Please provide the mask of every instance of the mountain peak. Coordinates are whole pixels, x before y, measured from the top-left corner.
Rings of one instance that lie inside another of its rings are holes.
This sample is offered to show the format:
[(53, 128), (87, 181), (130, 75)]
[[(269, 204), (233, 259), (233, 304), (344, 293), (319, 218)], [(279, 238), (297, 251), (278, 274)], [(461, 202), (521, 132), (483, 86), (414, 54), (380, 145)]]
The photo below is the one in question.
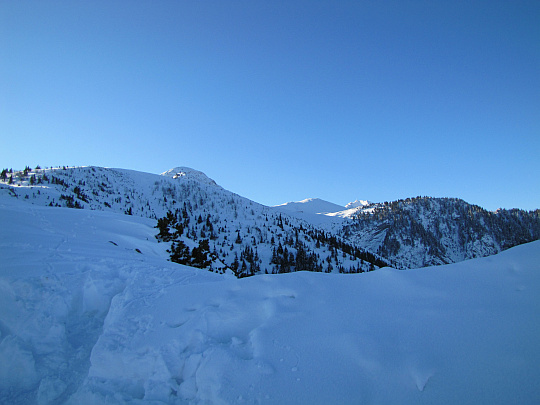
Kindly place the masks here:
[(217, 183), (212, 179), (207, 176), (202, 172), (188, 167), (180, 166), (168, 170), (168, 171), (161, 173), (161, 175), (175, 179), (184, 178), (197, 181), (197, 182), (213, 186), (219, 187)]
[(371, 204), (372, 202), (368, 200), (358, 200), (358, 199), (356, 200), (348, 203), (345, 207), (345, 208), (350, 209), (354, 208), (361, 207)]
[(276, 206), (280, 208), (288, 211), (299, 212), (304, 212), (314, 214), (322, 214), (332, 212), (342, 211), (345, 207), (317, 198), (308, 198), (301, 201), (295, 202), (290, 202)]

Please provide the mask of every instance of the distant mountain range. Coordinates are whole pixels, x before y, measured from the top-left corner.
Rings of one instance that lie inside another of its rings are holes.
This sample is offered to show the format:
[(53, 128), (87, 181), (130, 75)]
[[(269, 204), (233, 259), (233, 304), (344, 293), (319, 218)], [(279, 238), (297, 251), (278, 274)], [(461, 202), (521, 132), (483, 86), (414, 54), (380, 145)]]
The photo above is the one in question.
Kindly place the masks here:
[[(456, 198), (415, 197), (382, 203), (372, 203), (368, 201), (356, 201), (344, 207), (318, 199), (307, 199), (299, 202), (287, 203), (277, 207), (294, 215), (315, 222), (356, 245), (380, 255), (394, 267), (402, 269), (453, 263), (468, 259), (492, 255), (517, 245), (540, 239), (540, 210), (528, 211), (518, 209), (490, 211)], [(312, 214), (317, 214), (319, 218), (314, 218)]]
[(508, 210), (488, 211), (459, 199), (419, 197), (381, 203), (358, 200), (343, 206), (315, 198), (269, 207), (256, 203), (222, 188), (200, 171), (184, 167), (178, 167), (157, 175), (128, 170), (97, 167), (68, 167), (44, 169), (27, 167), (23, 172), (3, 170), (0, 177), (0, 198), (17, 198), (23, 202), (42, 205), (120, 212), (125, 214), (153, 218), (160, 227), (156, 230), (159, 240), (172, 245), (169, 251), (172, 260), (218, 272), (231, 271), (239, 277), (262, 273), (290, 272), (304, 270), (328, 272), (363, 272), (389, 265), (402, 269), (456, 262), (470, 258), (491, 255), (519, 244), (540, 239), (540, 211)]
[(467, 259), (492, 255), (514, 246), (536, 240), (540, 238), (540, 210), (528, 211), (516, 209), (509, 210), (499, 209), (495, 213), (456, 198), (442, 198), (416, 197), (385, 203), (372, 204), (362, 208), (355, 213), (349, 223), (345, 224), (339, 233), (342, 237), (379, 254), (391, 263), (393, 267), (404, 269), (414, 267), (421, 267), (458, 262)]

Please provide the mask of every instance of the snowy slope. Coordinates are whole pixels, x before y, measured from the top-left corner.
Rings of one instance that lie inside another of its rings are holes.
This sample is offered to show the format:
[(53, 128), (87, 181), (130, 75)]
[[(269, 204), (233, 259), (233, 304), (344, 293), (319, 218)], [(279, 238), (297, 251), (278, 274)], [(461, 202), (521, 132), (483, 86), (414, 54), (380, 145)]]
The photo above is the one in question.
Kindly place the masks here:
[[(185, 167), (177, 167), (159, 175), (120, 169), (85, 167), (27, 169), (10, 173), (5, 169), (0, 174), (0, 196), (14, 198), (32, 204), (101, 210), (157, 219), (169, 215), (175, 216), (168, 229), (176, 234), (173, 238), (163, 237), (163, 241), (176, 244), (171, 248), (176, 261), (210, 269), (217, 272), (232, 271), (240, 277), (263, 273), (280, 273), (301, 270), (353, 273), (367, 271), (390, 264), (401, 269), (450, 263), (494, 254), (513, 246), (540, 238), (540, 211), (506, 210), (490, 212), (459, 199), (420, 197), (376, 204), (358, 200), (347, 205), (348, 209), (320, 199), (308, 199), (275, 207), (265, 207), (222, 188), (200, 171)], [(200, 256), (196, 265), (192, 259), (203, 240), (208, 240), (208, 247), (204, 246), (209, 263)]]
[(539, 373), (540, 347), (537, 343), (540, 327), (540, 241), (522, 245), (495, 256), (427, 269), (400, 271), (387, 268), (363, 274), (345, 275), (303, 272), (238, 279), (167, 262), (164, 246), (155, 240), (154, 220), (109, 212), (42, 207), (7, 197), (0, 201), (0, 404), (325, 404), (479, 404), (538, 403), (540, 399)]
[(336, 215), (343, 211), (344, 207), (338, 205), (327, 201), (316, 198), (310, 198), (296, 202), (290, 202), (272, 207), (279, 212), (295, 217), (314, 225), (322, 227), (328, 230), (332, 230), (334, 227), (340, 229), (343, 219), (341, 215)]
[(389, 202), (374, 204), (361, 208), (343, 226), (342, 230), (333, 230), (354, 243), (379, 254), (397, 268), (407, 268), (420, 267), (457, 262), (473, 258), (492, 255), (513, 246), (540, 239), (540, 210), (528, 211), (516, 209), (509, 210), (499, 209), (495, 213), (456, 198), (415, 197)]
[(176, 215), (182, 226), (182, 233), (176, 239), (183, 242), (192, 252), (202, 240), (208, 240), (209, 249), (208, 254), (213, 257), (209, 269), (220, 272), (230, 269), (240, 276), (262, 273), (285, 272), (309, 268), (314, 271), (347, 272), (367, 271), (384, 265), (383, 261), (357, 247), (342, 247), (343, 239), (319, 227), (316, 221), (291, 215), (276, 209), (263, 206), (224, 189), (199, 171), (185, 167), (178, 167), (157, 175), (129, 170), (94, 167), (69, 167), (14, 172), (0, 182), (0, 197), (16, 199), (24, 203), (55, 207), (68, 207), (121, 213), (150, 218), (156, 220), (169, 214)]
[(317, 198), (309, 198), (304, 200), (296, 202), (289, 202), (275, 207), (285, 211), (292, 212), (303, 212), (313, 214), (324, 214), (342, 211), (345, 207)]
[(195, 170), (191, 168), (185, 167), (176, 167), (160, 174), (163, 176), (170, 177), (174, 179), (181, 178), (187, 178), (198, 181), (200, 183), (207, 184), (207, 185), (219, 187), (215, 181), (207, 177), (203, 172)]
[(379, 255), (392, 266), (401, 269), (422, 267), (457, 262), (473, 258), (489, 256), (516, 245), (540, 239), (540, 210), (526, 211), (517, 209), (507, 210), (501, 209), (491, 212), (457, 198), (413, 197), (385, 203), (372, 203), (366, 200), (357, 200), (346, 205), (346, 209), (323, 201), (310, 199), (281, 205), (276, 208), (323, 228), (328, 232), (343, 238), (353, 245), (357, 246)]
[(356, 200), (347, 204), (346, 206), (342, 206), (317, 198), (309, 198), (304, 200), (296, 202), (290, 202), (275, 206), (274, 208), (307, 221), (314, 224), (326, 226), (327, 229), (339, 229), (339, 225), (342, 225), (344, 219), (351, 219), (358, 211), (359, 208), (372, 204), (366, 200)]

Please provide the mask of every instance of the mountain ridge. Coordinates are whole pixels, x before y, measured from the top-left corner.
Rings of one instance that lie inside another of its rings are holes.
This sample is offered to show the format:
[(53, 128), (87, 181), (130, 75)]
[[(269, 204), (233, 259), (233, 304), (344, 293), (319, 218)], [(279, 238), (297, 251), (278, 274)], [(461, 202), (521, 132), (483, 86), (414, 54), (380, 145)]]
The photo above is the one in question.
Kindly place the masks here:
[[(4, 168), (0, 177), (0, 196), (19, 199), (34, 204), (117, 212), (162, 220), (161, 239), (172, 244), (170, 255), (181, 262), (192, 261), (194, 252), (200, 252), (201, 240), (209, 240), (203, 247), (213, 271), (232, 271), (238, 276), (303, 270), (351, 272), (366, 271), (389, 264), (402, 269), (450, 263), (497, 253), (515, 245), (538, 239), (540, 235), (540, 211), (502, 210), (491, 212), (456, 198), (417, 197), (382, 203), (371, 203), (359, 199), (348, 208), (317, 198), (312, 198), (271, 207), (264, 206), (224, 189), (202, 172), (180, 165), (159, 175), (129, 170), (85, 166), (79, 167), (38, 168), (12, 172)], [(192, 263), (201, 265), (209, 262), (204, 260)]]
[(159, 175), (121, 169), (112, 169), (89, 166), (81, 167), (27, 170), (10, 174), (9, 180), (4, 179), (0, 187), (5, 188), (4, 197), (15, 197), (32, 204), (116, 212), (150, 218), (157, 220), (156, 238), (170, 245), (171, 260), (209, 269), (216, 272), (231, 272), (240, 277), (262, 273), (279, 273), (304, 270), (324, 272), (359, 272), (370, 271), (388, 264), (377, 255), (348, 243), (342, 238), (302, 219), (291, 216), (274, 208), (261, 205), (222, 188), (201, 172), (183, 167), (174, 168)]
[(296, 212), (304, 212), (314, 214), (324, 214), (331, 213), (344, 210), (346, 207), (318, 198), (308, 198), (303, 200), (295, 202), (292, 201), (274, 206), (274, 207), (289, 211)]
[(478, 257), (490, 256), (517, 245), (540, 239), (540, 210), (528, 211), (516, 209), (491, 211), (457, 198), (438, 198), (421, 196), (388, 202), (372, 204), (359, 209), (354, 215), (351, 222), (347, 223), (339, 233), (343, 236), (379, 254), (391, 262), (395, 268), (423, 267), (457, 262)]

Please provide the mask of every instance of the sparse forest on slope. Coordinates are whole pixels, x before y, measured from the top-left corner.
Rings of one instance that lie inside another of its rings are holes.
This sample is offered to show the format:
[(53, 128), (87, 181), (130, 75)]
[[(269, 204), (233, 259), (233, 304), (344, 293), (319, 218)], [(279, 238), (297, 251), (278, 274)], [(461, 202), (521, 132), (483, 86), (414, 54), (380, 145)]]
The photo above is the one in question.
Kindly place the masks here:
[[(417, 197), (382, 203), (359, 204), (355, 212), (318, 225), (308, 220), (318, 215), (298, 217), (296, 212), (289, 213), (281, 207), (272, 208), (261, 205), (223, 189), (203, 173), (189, 168), (179, 167), (158, 175), (127, 170), (90, 167), (27, 168), (17, 171), (5, 169), (0, 172), (0, 191), (34, 204), (120, 212), (125, 214), (152, 218), (157, 221), (157, 239), (170, 245), (170, 260), (218, 272), (231, 271), (239, 277), (263, 273), (280, 273), (307, 270), (311, 271), (352, 273), (368, 271), (388, 265), (402, 269), (450, 263), (494, 254), (514, 246), (540, 238), (540, 210), (526, 211), (516, 209), (491, 212), (456, 198)], [(317, 198), (305, 201), (322, 204)]]
[(10, 173), (3, 177), (5, 192), (32, 203), (56, 207), (60, 206), (74, 208), (113, 211), (156, 219), (157, 223), (156, 237), (160, 241), (171, 244), (169, 251), (172, 261), (217, 272), (232, 271), (238, 278), (261, 273), (281, 273), (305, 270), (309, 271), (355, 273), (373, 270), (388, 265), (382, 258), (346, 241), (341, 237), (318, 228), (302, 220), (261, 205), (223, 189), (202, 173), (188, 168), (174, 168), (160, 176), (127, 170), (90, 167), (62, 168), (53, 169), (29, 168), (23, 171)]
[(347, 223), (343, 226), (342, 235), (356, 244), (365, 247), (387, 259), (393, 267), (402, 268), (422, 267), (456, 262), (477, 257), (492, 255), (514, 246), (536, 240), (540, 238), (540, 210), (528, 211), (516, 209), (508, 210), (500, 209), (495, 212), (488, 211), (476, 205), (471, 205), (460, 199), (446, 198), (416, 197), (365, 206), (358, 210), (351, 223)]

